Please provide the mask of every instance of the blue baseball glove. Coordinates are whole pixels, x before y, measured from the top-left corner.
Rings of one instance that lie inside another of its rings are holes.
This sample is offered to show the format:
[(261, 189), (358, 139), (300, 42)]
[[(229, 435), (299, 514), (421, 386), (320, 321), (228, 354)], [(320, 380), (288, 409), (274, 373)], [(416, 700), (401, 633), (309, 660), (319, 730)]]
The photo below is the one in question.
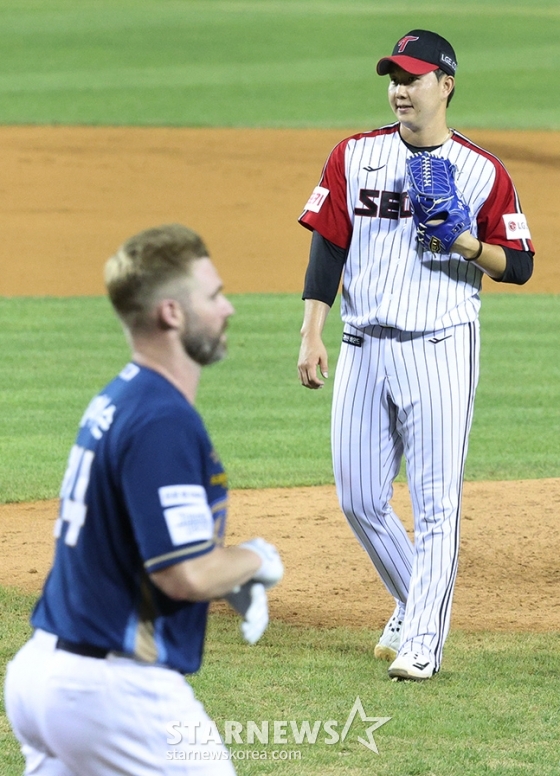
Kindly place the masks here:
[(407, 185), (413, 218), (417, 231), (418, 242), (433, 253), (450, 253), (452, 245), (462, 233), (469, 230), (471, 226), (471, 214), (468, 206), (456, 188), (455, 179), (456, 168), (446, 159), (435, 156), (427, 152), (420, 152), (407, 159)]

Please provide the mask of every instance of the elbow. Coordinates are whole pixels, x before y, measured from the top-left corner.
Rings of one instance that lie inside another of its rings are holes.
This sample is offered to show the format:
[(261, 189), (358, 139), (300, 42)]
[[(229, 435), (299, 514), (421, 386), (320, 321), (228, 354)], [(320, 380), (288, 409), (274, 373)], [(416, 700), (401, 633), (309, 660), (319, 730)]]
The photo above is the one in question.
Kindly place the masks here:
[(155, 586), (169, 598), (175, 601), (183, 601), (200, 602), (209, 600), (210, 596), (205, 574), (197, 568), (191, 568), (189, 563), (182, 563), (159, 572), (152, 573), (150, 577)]
[(523, 285), (527, 283), (532, 276), (533, 272), (533, 262), (532, 257), (530, 261), (525, 268), (525, 272), (519, 277), (518, 282), (519, 285)]
[(506, 284), (512, 284), (521, 286), (526, 284), (532, 276), (532, 267), (527, 269), (523, 272), (516, 272), (514, 273), (506, 271), (499, 281)]
[(516, 251), (509, 248), (505, 248), (506, 260), (506, 268), (502, 276), (498, 282), (520, 285), (524, 285), (531, 277), (533, 273), (533, 253), (529, 251)]
[(175, 600), (185, 600), (193, 602), (199, 602), (208, 601), (212, 597), (211, 592), (206, 579), (202, 574), (191, 570), (186, 576), (182, 590), (177, 592), (178, 596)]

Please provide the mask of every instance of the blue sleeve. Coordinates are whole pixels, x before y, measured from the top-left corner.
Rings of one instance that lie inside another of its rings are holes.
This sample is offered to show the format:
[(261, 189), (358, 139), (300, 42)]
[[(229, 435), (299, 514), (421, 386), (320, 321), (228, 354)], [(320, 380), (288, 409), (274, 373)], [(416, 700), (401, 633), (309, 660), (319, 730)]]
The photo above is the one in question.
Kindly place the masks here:
[(145, 569), (150, 573), (210, 551), (214, 548), (214, 520), (207, 493), (206, 459), (211, 453), (210, 443), (202, 425), (190, 418), (180, 418), (176, 416), (154, 419), (137, 430), (132, 436), (121, 471), (123, 496)]

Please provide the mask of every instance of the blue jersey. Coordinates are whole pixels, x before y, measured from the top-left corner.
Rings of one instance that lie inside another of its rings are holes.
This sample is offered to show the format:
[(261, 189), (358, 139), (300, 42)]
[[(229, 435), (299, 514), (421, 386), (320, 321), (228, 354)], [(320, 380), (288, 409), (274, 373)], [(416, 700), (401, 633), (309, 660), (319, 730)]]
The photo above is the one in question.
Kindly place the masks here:
[(158, 373), (131, 363), (91, 402), (83, 416), (61, 488), (60, 513), (55, 527), (56, 547), (54, 563), (32, 617), (32, 625), (74, 642), (96, 646), (189, 673), (196, 671), (201, 662), (208, 607), (206, 602), (173, 601), (150, 582), (148, 574), (211, 551), (224, 537), (227, 500), (226, 476), (198, 413), (171, 383)]

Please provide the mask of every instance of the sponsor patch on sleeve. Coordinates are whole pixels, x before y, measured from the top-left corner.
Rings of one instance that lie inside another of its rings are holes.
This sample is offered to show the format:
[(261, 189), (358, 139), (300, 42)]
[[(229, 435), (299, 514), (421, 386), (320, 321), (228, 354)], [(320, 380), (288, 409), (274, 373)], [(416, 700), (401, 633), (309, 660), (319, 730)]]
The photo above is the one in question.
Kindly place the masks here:
[(163, 513), (172, 543), (176, 546), (196, 542), (209, 540), (213, 537), (214, 529), (214, 524), (211, 510), (207, 500), (205, 489), (201, 486), (193, 485), (164, 486), (158, 491)]
[(526, 217), (520, 213), (516, 213), (512, 214), (507, 214), (502, 216), (505, 226), (507, 239), (513, 240), (518, 239), (523, 239), (530, 240), (531, 238), (530, 232), (527, 224)]
[(329, 193), (329, 189), (320, 186), (314, 187), (314, 189), (309, 199), (304, 208), (305, 210), (317, 213), (319, 212)]

